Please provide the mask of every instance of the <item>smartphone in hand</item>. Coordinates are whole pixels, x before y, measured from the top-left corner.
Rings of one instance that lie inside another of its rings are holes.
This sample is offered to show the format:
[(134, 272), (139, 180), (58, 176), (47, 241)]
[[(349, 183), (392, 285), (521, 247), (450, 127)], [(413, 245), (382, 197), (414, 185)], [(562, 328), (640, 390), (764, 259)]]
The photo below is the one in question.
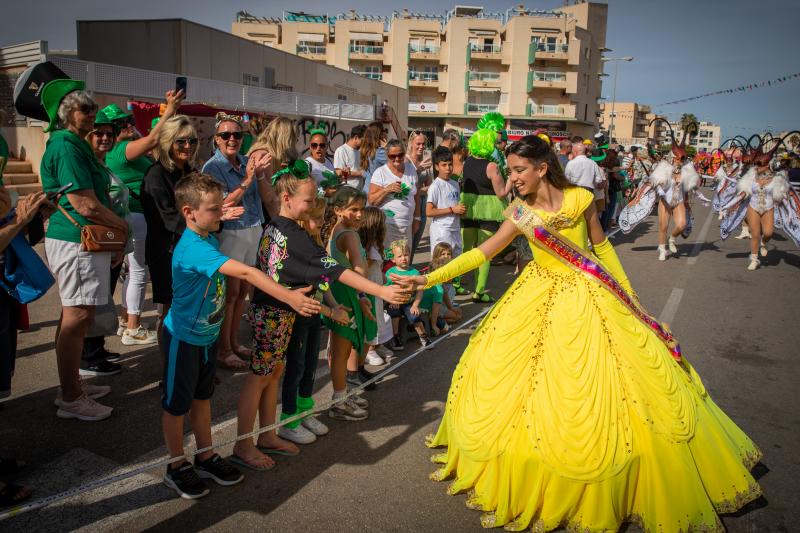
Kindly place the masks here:
[(180, 76), (176, 78), (175, 88), (175, 92), (183, 91), (183, 96), (186, 97), (187, 95), (187, 88), (188, 80), (186, 76)]

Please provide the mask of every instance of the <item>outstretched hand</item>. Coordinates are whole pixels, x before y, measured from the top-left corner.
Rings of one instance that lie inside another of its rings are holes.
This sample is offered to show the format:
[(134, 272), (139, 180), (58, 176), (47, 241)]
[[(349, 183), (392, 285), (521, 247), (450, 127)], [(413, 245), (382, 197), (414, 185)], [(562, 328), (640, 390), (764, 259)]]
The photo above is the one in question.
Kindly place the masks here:
[(417, 290), (424, 287), (427, 282), (426, 276), (420, 275), (412, 276), (398, 275), (392, 272), (389, 277), (393, 284), (403, 287), (411, 294)]
[(223, 214), (221, 218), (222, 221), (230, 221), (239, 219), (243, 215), (245, 210), (243, 206), (237, 205), (233, 203), (229, 203), (227, 204), (223, 204), (222, 211), (223, 209)]
[(290, 291), (290, 295), (287, 300), (287, 303), (298, 313), (303, 316), (311, 316), (320, 312), (321, 308), (321, 303), (314, 299), (307, 296), (314, 288), (307, 286)]

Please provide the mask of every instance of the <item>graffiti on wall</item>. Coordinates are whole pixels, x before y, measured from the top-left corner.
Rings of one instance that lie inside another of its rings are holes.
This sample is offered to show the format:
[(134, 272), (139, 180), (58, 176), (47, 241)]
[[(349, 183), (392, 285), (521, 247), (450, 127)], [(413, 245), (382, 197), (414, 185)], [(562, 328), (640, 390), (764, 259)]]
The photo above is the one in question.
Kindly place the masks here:
[(347, 141), (347, 134), (343, 131), (338, 129), (337, 122), (335, 121), (318, 120), (311, 118), (303, 118), (296, 121), (297, 134), (300, 153), (302, 157), (309, 155), (309, 146), (312, 130), (321, 130), (326, 133), (327, 139), (327, 157), (332, 159), (336, 148)]

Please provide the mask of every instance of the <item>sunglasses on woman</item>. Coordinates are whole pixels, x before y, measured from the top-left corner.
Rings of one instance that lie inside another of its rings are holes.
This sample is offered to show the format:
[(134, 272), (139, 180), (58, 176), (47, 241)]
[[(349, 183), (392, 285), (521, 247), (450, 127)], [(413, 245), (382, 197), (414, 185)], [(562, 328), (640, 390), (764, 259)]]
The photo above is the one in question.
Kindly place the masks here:
[(406, 152), (401, 152), (399, 153), (393, 154), (389, 154), (387, 155), (388, 159), (393, 160), (399, 160), (404, 158), (406, 154), (404, 153)]
[(239, 131), (231, 132), (226, 131), (215, 134), (219, 137), (225, 141), (228, 141), (231, 137), (236, 140), (241, 140), (243, 137), (243, 132)]
[(187, 145), (194, 146), (198, 144), (198, 138), (194, 137), (190, 138), (183, 138), (175, 139), (174, 144), (181, 148), (185, 147)]
[(115, 135), (113, 131), (102, 131), (96, 130), (91, 132), (95, 137), (100, 138), (106, 137), (111, 139), (115, 138)]
[(98, 111), (98, 107), (97, 105), (89, 104), (81, 104), (78, 108), (79, 111), (84, 114), (94, 114)]
[(310, 143), (310, 147), (313, 149), (315, 149), (319, 148), (323, 149), (327, 147), (327, 143)]

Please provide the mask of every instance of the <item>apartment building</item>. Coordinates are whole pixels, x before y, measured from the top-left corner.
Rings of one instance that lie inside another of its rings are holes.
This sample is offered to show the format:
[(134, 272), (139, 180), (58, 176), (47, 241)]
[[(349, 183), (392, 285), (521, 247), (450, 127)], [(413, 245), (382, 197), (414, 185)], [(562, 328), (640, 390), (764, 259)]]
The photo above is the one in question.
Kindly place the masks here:
[(575, 134), (588, 135), (596, 131), (599, 113), (597, 101), (601, 93), (601, 55), (605, 50), (607, 4), (584, 2), (549, 11), (528, 9), (521, 5), (501, 13), (490, 13), (479, 7), (457, 6), (442, 15), (423, 15), (403, 10), (388, 17), (368, 17), (351, 12), (335, 16), (285, 12), (281, 18), (261, 18), (240, 12), (232, 26), (232, 33), (268, 46), (408, 89), (408, 127), (439, 134), (446, 128), (454, 127), (470, 133), (483, 113), (496, 110), (506, 116), (508, 129), (521, 133), (544, 127), (557, 138)]
[[(710, 152), (721, 145), (721, 127), (711, 122), (701, 121), (699, 124), (699, 129), (698, 133), (687, 140), (687, 145), (693, 147), (699, 152), (703, 151)], [(679, 122), (670, 122), (678, 142), (682, 139), (684, 132)], [(666, 135), (664, 140), (667, 140)]]
[(650, 123), (657, 116), (649, 105), (632, 102), (618, 102), (612, 103), (606, 102), (600, 104), (599, 124), (601, 129), (606, 132), (613, 141), (626, 146), (632, 144), (645, 145), (648, 140), (659, 140), (664, 138), (666, 134), (666, 127), (662, 122)]

